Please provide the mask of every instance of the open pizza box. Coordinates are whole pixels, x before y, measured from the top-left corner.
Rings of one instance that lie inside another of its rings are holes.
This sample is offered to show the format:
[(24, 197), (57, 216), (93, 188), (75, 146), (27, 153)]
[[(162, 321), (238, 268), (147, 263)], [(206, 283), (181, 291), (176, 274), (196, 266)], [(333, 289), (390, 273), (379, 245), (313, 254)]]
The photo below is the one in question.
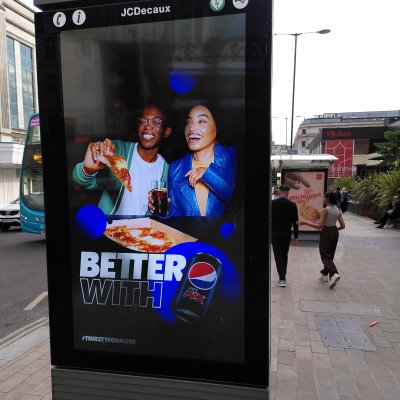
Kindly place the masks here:
[[(126, 219), (114, 220), (111, 224), (107, 224), (107, 228), (110, 228), (120, 226), (126, 226), (127, 229), (149, 228), (153, 228), (154, 231), (159, 231), (163, 232), (174, 240), (175, 244), (178, 244), (188, 242), (194, 242), (198, 240), (198, 239), (178, 230), (167, 225), (157, 221), (150, 218), (139, 218), (135, 219)], [(131, 246), (127, 246), (128, 248)]]

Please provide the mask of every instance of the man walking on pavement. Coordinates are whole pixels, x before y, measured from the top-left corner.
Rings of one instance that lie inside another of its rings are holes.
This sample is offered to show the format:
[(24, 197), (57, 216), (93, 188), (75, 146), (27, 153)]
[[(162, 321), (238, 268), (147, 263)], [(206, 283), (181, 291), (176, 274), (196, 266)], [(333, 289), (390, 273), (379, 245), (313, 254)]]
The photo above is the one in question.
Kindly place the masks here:
[(279, 198), (272, 201), (272, 245), (277, 269), (279, 277), (278, 286), (282, 287), (286, 287), (286, 276), (288, 259), (288, 255), (291, 238), (291, 230), (293, 226), (294, 236), (292, 243), (295, 245), (298, 241), (298, 227), (296, 223), (298, 220), (298, 213), (296, 204), (288, 199), (290, 188), (290, 186), (284, 184), (279, 187)]

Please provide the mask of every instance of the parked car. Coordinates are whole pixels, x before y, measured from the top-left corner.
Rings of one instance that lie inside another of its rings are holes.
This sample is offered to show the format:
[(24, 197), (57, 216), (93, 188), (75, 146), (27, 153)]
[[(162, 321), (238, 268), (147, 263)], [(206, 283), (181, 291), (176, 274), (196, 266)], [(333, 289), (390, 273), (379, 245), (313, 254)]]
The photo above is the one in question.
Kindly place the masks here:
[(0, 230), (5, 231), (9, 230), (11, 226), (20, 226), (20, 210), (19, 197), (10, 203), (0, 208)]

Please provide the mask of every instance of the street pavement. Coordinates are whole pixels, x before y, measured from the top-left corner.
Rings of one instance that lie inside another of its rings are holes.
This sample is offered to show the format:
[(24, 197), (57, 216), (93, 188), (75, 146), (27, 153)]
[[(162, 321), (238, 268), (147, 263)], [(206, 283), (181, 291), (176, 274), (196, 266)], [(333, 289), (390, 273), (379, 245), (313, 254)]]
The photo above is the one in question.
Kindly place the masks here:
[[(270, 400), (281, 400), (400, 400), (400, 273), (400, 229), (376, 229), (371, 219), (353, 214), (345, 213), (346, 230), (341, 231), (335, 259), (342, 279), (332, 291), (327, 284), (318, 280), (321, 267), (317, 241), (302, 241), (290, 248), (287, 288), (276, 287), (277, 276), (273, 255), (271, 263), (271, 335)], [(0, 340), (0, 400), (51, 400), (51, 391), (48, 324), (47, 319), (43, 318)], [(336, 318), (347, 317), (358, 321), (376, 349), (371, 351), (355, 349), (325, 347), (315, 320), (315, 316)], [(376, 325), (368, 327), (374, 321)]]

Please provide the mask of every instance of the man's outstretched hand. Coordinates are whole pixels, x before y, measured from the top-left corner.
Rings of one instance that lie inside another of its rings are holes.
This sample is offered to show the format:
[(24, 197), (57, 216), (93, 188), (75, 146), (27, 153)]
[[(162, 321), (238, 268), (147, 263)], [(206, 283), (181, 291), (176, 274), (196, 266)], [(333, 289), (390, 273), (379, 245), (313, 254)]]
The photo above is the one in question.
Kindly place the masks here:
[(301, 188), (301, 184), (308, 188), (312, 185), (304, 178), (304, 176), (299, 172), (288, 172), (286, 173), (285, 174), (284, 183), (288, 185), (293, 189), (297, 190)]

